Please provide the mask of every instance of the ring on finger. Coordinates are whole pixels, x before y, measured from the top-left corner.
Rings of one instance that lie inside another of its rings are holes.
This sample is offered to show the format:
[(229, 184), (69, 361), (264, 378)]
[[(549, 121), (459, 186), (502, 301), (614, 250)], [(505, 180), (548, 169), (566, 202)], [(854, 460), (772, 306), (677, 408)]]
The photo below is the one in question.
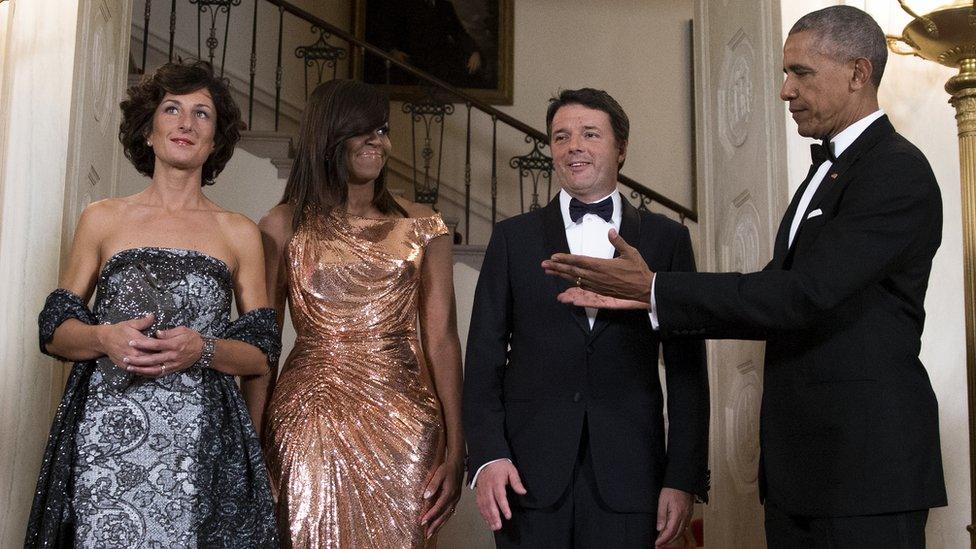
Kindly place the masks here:
[(577, 276), (576, 282), (576, 286), (579, 287), (583, 286), (582, 285), (582, 278), (581, 276)]
[(159, 374), (164, 375), (166, 370), (166, 366), (163, 362), (160, 366), (161, 370)]

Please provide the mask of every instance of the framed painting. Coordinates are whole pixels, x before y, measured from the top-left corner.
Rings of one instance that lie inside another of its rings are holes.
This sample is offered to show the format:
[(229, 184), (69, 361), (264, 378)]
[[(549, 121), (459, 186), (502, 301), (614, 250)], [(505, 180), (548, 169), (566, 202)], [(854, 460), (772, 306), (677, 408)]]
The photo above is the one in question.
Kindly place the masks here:
[[(394, 58), (408, 63), (462, 90), (476, 98), (491, 104), (511, 104), (513, 93), (513, 0), (353, 0), (354, 31), (357, 37), (384, 50)], [(414, 99), (419, 92), (417, 79), (399, 68), (388, 65), (385, 60), (369, 53), (358, 52), (353, 59), (354, 76), (370, 83), (387, 87), (392, 99)]]

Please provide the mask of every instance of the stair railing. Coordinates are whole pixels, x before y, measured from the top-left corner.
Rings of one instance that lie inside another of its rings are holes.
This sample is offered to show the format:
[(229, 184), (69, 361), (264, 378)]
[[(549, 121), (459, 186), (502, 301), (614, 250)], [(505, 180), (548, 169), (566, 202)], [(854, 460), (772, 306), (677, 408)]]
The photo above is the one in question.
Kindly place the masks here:
[[(306, 99), (312, 85), (309, 77), (310, 69), (317, 85), (329, 71), (335, 79), (339, 61), (349, 58), (350, 52), (374, 56), (382, 60), (387, 70), (395, 67), (418, 80), (424, 93), (416, 99), (403, 102), (401, 111), (410, 116), (413, 150), (412, 181), (416, 200), (436, 207), (439, 197), (442, 154), (434, 149), (435, 144), (442, 153), (445, 118), (454, 114), (456, 102), (465, 106), (464, 201), (464, 243), (469, 243), (471, 222), (472, 142), (471, 109), (487, 115), (491, 119), (490, 216), (492, 224), (498, 220), (498, 122), (522, 134), (530, 149), (528, 153), (510, 158), (508, 166), (517, 171), (520, 197), (519, 206), (522, 212), (542, 207), (552, 196), (552, 159), (545, 151), (549, 144), (548, 135), (444, 81), (392, 56), (383, 50), (285, 0), (250, 0), (252, 12), (247, 92), (247, 127), (254, 130), (255, 82), (257, 73), (259, 4), (268, 4), (277, 10), (276, 57), (274, 95), (274, 129), (278, 132), (280, 126), (284, 67), (283, 61), (285, 13), (294, 16), (309, 26), (316, 40), (295, 48), (295, 55), (303, 64)], [(241, 6), (243, 0), (180, 0), (197, 7), (197, 58), (209, 60), (219, 74), (224, 75), (232, 8)], [(629, 198), (641, 210), (649, 210), (654, 203), (668, 210), (682, 222), (698, 220), (697, 207), (689, 208), (620, 173), (617, 182), (629, 190)], [(141, 68), (146, 70), (152, 0), (145, 1)], [(168, 60), (173, 61), (177, 16), (177, 0), (164, 0), (170, 7)], [(218, 21), (220, 15), (224, 16), (223, 40), (219, 40)], [(330, 43), (332, 37), (347, 42), (349, 50)], [(417, 158), (418, 128), (421, 134), (420, 163)], [(205, 41), (203, 26), (205, 22), (209, 24)], [(219, 52), (220, 63), (214, 63)]]

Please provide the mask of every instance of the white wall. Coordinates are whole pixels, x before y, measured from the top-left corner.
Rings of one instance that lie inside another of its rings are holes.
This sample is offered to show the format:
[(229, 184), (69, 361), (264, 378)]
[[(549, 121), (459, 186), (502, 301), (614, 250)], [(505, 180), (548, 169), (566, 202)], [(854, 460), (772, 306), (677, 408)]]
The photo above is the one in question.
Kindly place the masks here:
[[(954, 114), (943, 85), (956, 71), (925, 60), (890, 54), (880, 92), (880, 102), (897, 130), (921, 149), (931, 163), (942, 191), (944, 215), (942, 244), (935, 258), (925, 305), (927, 316), (922, 342), (921, 360), (926, 366), (940, 404), (940, 430), (949, 506), (931, 511), (927, 530), (927, 544), (934, 549), (965, 547), (969, 545), (969, 536), (966, 530), (970, 517), (969, 445), (963, 295), (963, 263), (958, 140)], [(836, 2), (816, 2), (787, 0), (782, 3), (784, 36), (799, 16), (820, 7), (837, 3), (845, 3), (868, 11), (888, 34), (900, 34), (908, 19), (893, 1), (879, 0)], [(794, 193), (809, 168), (809, 141), (795, 134), (795, 124), (784, 109), (789, 138), (790, 191)]]
[(21, 547), (44, 444), (50, 427), (52, 397), (61, 393), (52, 376), (56, 363), (38, 352), (36, 318), (48, 293), (56, 287), (59, 269), (63, 202), (68, 151), (68, 135), (78, 6), (58, 0), (13, 0), (4, 6), (11, 20), (0, 49), (3, 68), (0, 101), (0, 195), (2, 230), (0, 234), (0, 278), (3, 282), (3, 296), (0, 300), (0, 547)]

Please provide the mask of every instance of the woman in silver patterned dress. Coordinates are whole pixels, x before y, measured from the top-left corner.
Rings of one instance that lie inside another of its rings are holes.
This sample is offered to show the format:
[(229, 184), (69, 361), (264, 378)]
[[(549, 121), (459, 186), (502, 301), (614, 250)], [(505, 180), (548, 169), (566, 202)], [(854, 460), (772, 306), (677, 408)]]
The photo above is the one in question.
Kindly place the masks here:
[[(265, 374), (280, 350), (280, 335), (266, 296), (262, 244), (257, 226), (244, 216), (221, 209), (201, 192), (229, 160), (239, 136), (240, 114), (224, 83), (214, 77), (210, 65), (199, 63), (189, 65), (167, 64), (128, 91), (119, 135), (127, 156), (152, 182), (140, 194), (93, 203), (82, 214), (59, 288), (50, 295), (39, 319), (41, 351), (75, 363), (53, 426), (41, 470), (25, 543), (29, 547), (275, 547), (276, 541), (269, 481), (253, 427), (234, 378)], [(232, 297), (241, 316), (230, 322)], [(85, 306), (94, 290), (96, 294), (93, 312)]]

